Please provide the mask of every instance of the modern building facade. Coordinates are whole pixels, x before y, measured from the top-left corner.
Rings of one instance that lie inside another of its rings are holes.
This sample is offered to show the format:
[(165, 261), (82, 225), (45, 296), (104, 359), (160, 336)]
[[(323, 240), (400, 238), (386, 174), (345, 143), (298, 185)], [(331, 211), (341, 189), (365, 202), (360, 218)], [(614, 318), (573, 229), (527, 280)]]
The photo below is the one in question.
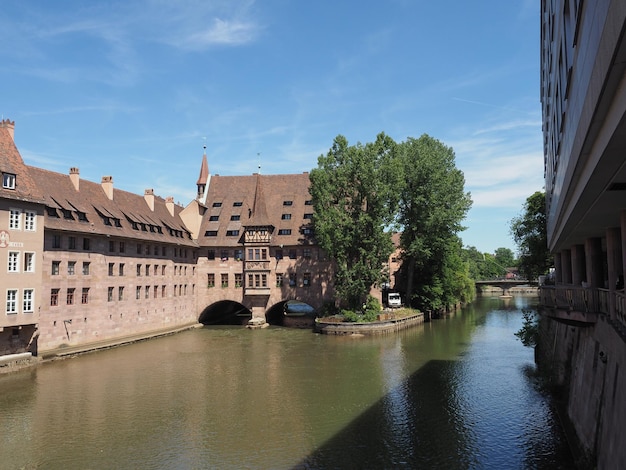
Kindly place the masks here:
[(542, 302), (547, 319), (542, 352), (544, 362), (553, 364), (557, 379), (568, 397), (568, 411), (585, 452), (598, 462), (598, 468), (623, 468), (626, 464), (626, 452), (621, 444), (625, 435), (626, 405), (620, 398), (626, 393), (626, 327), (624, 285), (626, 255), (626, 1), (541, 0), (541, 98), (543, 118), (547, 228), (548, 246), (554, 256), (556, 286), (542, 288)]
[(14, 123), (4, 120), (0, 127), (0, 169), (3, 179), (0, 197), (0, 274), (5, 310), (0, 318), (0, 355), (29, 351), (44, 354), (69, 348), (92, 345), (201, 323), (227, 322), (263, 326), (269, 321), (290, 325), (311, 324), (310, 310), (334, 301), (331, 279), (332, 262), (315, 243), (312, 225), (313, 209), (309, 194), (309, 173), (286, 175), (211, 176), (205, 151), (197, 184), (197, 198), (184, 207), (155, 195), (151, 188), (139, 195), (114, 188), (113, 176), (104, 176), (99, 184), (81, 178), (77, 167), (64, 174), (25, 165), (14, 142)]

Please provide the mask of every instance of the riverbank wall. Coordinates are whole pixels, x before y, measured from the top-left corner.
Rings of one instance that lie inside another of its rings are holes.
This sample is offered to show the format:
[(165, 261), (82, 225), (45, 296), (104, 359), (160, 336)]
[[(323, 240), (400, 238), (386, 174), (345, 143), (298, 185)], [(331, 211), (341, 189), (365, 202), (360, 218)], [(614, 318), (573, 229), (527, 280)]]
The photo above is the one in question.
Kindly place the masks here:
[(317, 333), (332, 335), (361, 335), (368, 336), (392, 333), (424, 323), (424, 313), (417, 313), (415, 314), (399, 318), (387, 317), (380, 321), (365, 323), (357, 323), (316, 321), (314, 331)]
[(573, 452), (578, 451), (579, 468), (617, 469), (626, 467), (626, 412), (626, 344), (624, 339), (604, 315), (599, 315), (596, 323), (585, 325), (573, 322), (567, 323), (542, 315), (539, 322), (538, 339), (535, 351), (537, 365), (550, 384), (563, 408), (564, 427), (569, 430)]

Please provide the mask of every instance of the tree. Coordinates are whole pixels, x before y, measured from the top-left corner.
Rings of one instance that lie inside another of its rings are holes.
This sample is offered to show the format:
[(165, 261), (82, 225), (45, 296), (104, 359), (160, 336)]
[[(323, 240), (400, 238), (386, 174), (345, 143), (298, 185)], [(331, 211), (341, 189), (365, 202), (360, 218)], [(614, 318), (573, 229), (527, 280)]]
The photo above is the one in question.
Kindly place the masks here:
[(500, 247), (495, 250), (494, 255), (494, 259), (497, 264), (504, 269), (504, 268), (508, 268), (513, 267), (516, 265), (515, 257), (513, 252), (510, 248)]
[(335, 138), (333, 145), (326, 156), (322, 155), (318, 158), (318, 167), (311, 171), (310, 179), (311, 183), (310, 190), (315, 211), (313, 220), (316, 238), (319, 244), (336, 262), (334, 277), (335, 289), (343, 304), (357, 311), (363, 305), (372, 286), (382, 282), (384, 274), (382, 268), (387, 261), (393, 249), (390, 233), (385, 230), (393, 221), (397, 202), (395, 183), (399, 175), (394, 159), (396, 143), (382, 132), (373, 143), (349, 145), (347, 139), (340, 135)]
[(403, 263), (402, 272), (405, 284), (406, 297), (417, 307), (427, 309), (438, 309), (450, 301), (454, 295), (446, 289), (452, 273), (465, 272), (469, 279), (469, 267), (460, 255), (462, 250), (456, 235), (463, 229), (461, 222), (465, 217), (471, 205), (470, 194), (464, 191), (464, 174), (455, 167), (455, 155), (453, 149), (425, 134), (418, 139), (410, 138), (400, 145), (399, 154), (403, 169), (398, 218), (398, 222), (402, 226), (401, 243)]
[(545, 193), (538, 191), (528, 197), (523, 207), (523, 214), (513, 219), (510, 225), (510, 230), (519, 251), (519, 266), (520, 270), (525, 277), (530, 280), (536, 279), (539, 275), (547, 272), (552, 263), (552, 258), (547, 246), (546, 214), (545, 201)]

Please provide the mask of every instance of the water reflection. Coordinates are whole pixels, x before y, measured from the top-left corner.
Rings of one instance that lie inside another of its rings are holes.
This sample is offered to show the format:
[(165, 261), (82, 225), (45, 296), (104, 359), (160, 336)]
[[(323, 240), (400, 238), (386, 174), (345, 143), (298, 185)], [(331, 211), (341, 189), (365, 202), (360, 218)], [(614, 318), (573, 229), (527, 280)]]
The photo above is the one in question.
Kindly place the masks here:
[(534, 386), (532, 350), (523, 347), (512, 334), (522, 326), (520, 309), (528, 306), (528, 300), (513, 299), (508, 306), (497, 298), (485, 299), (452, 316), (395, 335), (373, 338), (339, 338), (280, 328), (252, 331), (234, 327), (212, 327), (55, 363), (0, 378), (0, 430), (0, 468), (464, 468), (570, 468), (571, 461), (547, 398)]

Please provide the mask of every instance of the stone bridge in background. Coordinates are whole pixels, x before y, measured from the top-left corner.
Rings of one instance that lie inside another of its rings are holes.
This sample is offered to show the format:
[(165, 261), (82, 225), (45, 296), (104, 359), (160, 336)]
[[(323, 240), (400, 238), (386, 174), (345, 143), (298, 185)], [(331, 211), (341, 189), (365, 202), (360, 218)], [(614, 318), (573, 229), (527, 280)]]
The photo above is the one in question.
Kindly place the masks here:
[(538, 285), (537, 281), (519, 280), (487, 280), (475, 281), (476, 288), (478, 289), (489, 286), (499, 288), (503, 290), (502, 297), (510, 297), (509, 290), (514, 287), (528, 286), (531, 287), (537, 287)]

